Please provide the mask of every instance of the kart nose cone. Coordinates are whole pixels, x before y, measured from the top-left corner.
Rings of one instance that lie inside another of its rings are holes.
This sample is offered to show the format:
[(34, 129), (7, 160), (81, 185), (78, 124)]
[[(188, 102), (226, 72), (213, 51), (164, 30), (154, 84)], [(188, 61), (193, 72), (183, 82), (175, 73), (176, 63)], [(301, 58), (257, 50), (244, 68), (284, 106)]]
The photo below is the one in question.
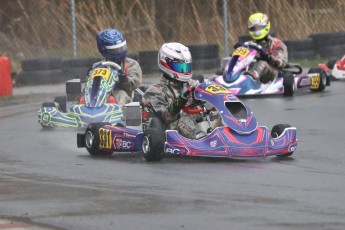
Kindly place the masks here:
[(91, 131), (88, 131), (85, 135), (85, 143), (87, 148), (91, 148), (93, 144), (94, 138), (94, 136)]

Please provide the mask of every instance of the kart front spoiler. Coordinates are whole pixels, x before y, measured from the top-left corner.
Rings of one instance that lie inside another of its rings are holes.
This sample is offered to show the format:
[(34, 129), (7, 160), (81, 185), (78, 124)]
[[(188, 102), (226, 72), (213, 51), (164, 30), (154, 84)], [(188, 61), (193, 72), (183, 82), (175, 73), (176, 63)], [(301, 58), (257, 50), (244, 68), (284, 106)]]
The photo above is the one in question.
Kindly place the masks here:
[(83, 103), (82, 105), (75, 105), (70, 108), (69, 112), (65, 113), (61, 112), (55, 107), (41, 107), (38, 112), (38, 122), (44, 127), (73, 127), (71, 128), (85, 127), (89, 124), (97, 122), (107, 122), (111, 124), (116, 124), (122, 121), (123, 117), (123, 113), (121, 107), (115, 104), (105, 104), (101, 107), (95, 108), (86, 107)]
[(255, 131), (248, 135), (239, 134), (227, 127), (218, 127), (205, 137), (197, 140), (186, 138), (182, 136), (175, 130), (170, 130), (166, 131), (166, 140), (164, 148), (165, 152), (166, 153), (170, 154), (196, 156), (217, 157), (235, 158), (258, 157), (262, 157), (274, 155), (283, 155), (294, 151), (297, 147), (296, 128), (292, 127), (286, 128), (282, 134), (278, 137), (272, 139), (270, 132), (267, 127), (259, 126)]

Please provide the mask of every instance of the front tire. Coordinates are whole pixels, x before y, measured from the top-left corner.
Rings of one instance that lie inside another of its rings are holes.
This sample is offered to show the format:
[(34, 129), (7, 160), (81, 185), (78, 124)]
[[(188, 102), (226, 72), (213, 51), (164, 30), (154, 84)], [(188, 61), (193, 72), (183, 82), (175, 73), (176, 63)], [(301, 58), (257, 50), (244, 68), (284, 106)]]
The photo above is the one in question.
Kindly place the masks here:
[(315, 73), (320, 75), (320, 80), (319, 87), (316, 89), (309, 89), (312, 91), (316, 92), (320, 92), (324, 90), (326, 85), (327, 85), (327, 75), (325, 71), (323, 69), (319, 68), (312, 68), (308, 71), (308, 75), (309, 74)]
[[(284, 130), (287, 128), (291, 127), (291, 125), (287, 124), (278, 124), (274, 126), (273, 127), (271, 131), (271, 136), (272, 138), (276, 138), (283, 134)], [(282, 158), (283, 158), (291, 156), (293, 153), (294, 152), (289, 152), (284, 154), (278, 155), (275, 157)]]
[(113, 151), (100, 149), (100, 136), (99, 129), (103, 127), (105, 125), (109, 125), (109, 123), (101, 122), (99, 123), (95, 123), (88, 125), (88, 126), (85, 132), (85, 144), (86, 148), (90, 155), (95, 156), (108, 156), (112, 155)]

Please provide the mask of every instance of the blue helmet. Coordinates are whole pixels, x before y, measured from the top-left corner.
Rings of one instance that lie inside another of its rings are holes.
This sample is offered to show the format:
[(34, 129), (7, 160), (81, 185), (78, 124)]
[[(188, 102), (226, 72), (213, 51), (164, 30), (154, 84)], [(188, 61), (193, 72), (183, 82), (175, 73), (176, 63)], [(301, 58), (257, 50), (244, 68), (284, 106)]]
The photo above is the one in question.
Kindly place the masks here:
[(125, 59), (127, 54), (127, 45), (126, 40), (122, 33), (119, 31), (115, 29), (107, 29), (100, 31), (96, 36), (97, 44), (99, 52), (108, 60), (116, 62), (117, 64), (121, 64)]

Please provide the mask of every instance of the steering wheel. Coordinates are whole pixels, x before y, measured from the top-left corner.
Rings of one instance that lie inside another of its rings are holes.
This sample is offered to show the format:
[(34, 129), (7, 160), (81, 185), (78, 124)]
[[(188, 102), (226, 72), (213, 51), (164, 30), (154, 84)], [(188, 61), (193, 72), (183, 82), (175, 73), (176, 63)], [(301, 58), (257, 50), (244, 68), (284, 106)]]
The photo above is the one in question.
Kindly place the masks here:
[(260, 45), (254, 42), (250, 41), (246, 42), (244, 42), (243, 45), (246, 46), (247, 46), (258, 51), (262, 51), (263, 49), (264, 48)]
[(105, 65), (112, 67), (117, 70), (121, 70), (121, 66), (114, 62), (110, 61), (105, 61), (100, 64)]

